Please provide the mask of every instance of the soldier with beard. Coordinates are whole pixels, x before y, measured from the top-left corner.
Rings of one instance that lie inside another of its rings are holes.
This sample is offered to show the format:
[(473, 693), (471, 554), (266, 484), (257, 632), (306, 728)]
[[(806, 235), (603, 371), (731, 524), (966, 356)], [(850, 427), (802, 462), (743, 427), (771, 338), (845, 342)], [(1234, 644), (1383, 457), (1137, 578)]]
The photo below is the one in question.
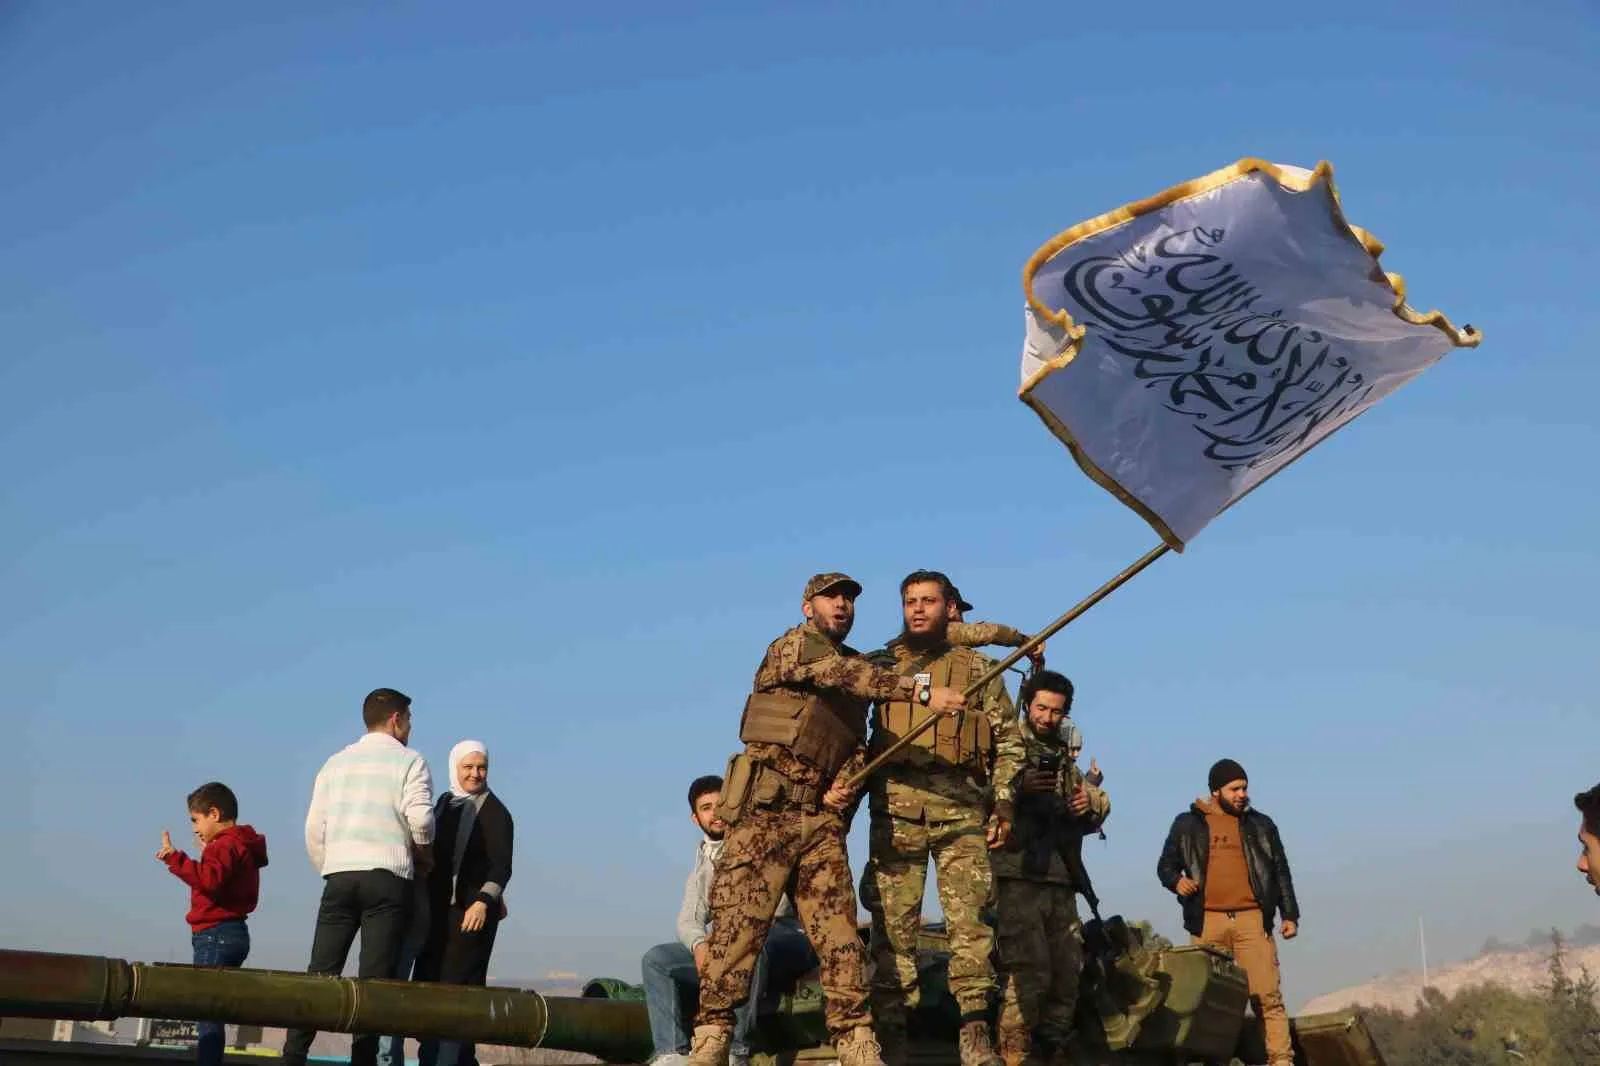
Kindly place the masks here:
[(801, 608), (806, 620), (769, 644), (745, 706), (740, 733), (746, 750), (729, 761), (717, 814), (729, 826), (710, 892), (710, 932), (689, 1066), (727, 1066), (735, 1009), (749, 994), (753, 966), (764, 945), (780, 896), (787, 890), (819, 959), (827, 1027), (841, 1066), (883, 1066), (871, 1026), (864, 952), (856, 931), (856, 901), (848, 865), (843, 814), (856, 797), (842, 784), (865, 765), (866, 709), (870, 700), (915, 700), (931, 713), (959, 712), (965, 701), (959, 688), (923, 685), (869, 662), (842, 642), (852, 627), (859, 584), (842, 573), (816, 574), (805, 587)]
[[(862, 894), (872, 902), (873, 1011), (887, 1063), (900, 1066), (907, 1060), (907, 1016), (920, 1000), (916, 950), (929, 858), (933, 860), (952, 953), (948, 968), (949, 986), (962, 1014), (959, 1045), (961, 1066), (998, 1066), (986, 1020), (994, 979), (990, 958), (994, 935), (981, 916), (991, 890), (989, 849), (1004, 844), (1012, 819), (1012, 783), (1024, 755), (1016, 717), (1001, 678), (986, 685), (972, 711), (941, 718), (871, 776), (869, 888)], [(916, 684), (916, 697), (896, 696), (877, 699), (870, 751), (877, 754), (937, 712), (926, 695), (938, 685), (962, 692), (990, 665), (986, 658), (949, 640), (950, 610), (957, 599), (948, 577), (936, 571), (915, 571), (901, 582), (904, 629), (897, 641), (868, 658)]]
[(1043, 1066), (1068, 1053), (1083, 957), (1082, 932), (1076, 905), (1076, 893), (1089, 889), (1078, 852), (1084, 834), (1097, 830), (1109, 815), (1110, 801), (1104, 792), (1087, 784), (1072, 758), (1061, 728), (1075, 693), (1070, 679), (1055, 671), (1037, 671), (1021, 688), (1026, 759), (1016, 785), (1016, 821), (1006, 845), (992, 854), (992, 870), (997, 883), (996, 920), (1002, 998), (996, 1042), (1006, 1066)]

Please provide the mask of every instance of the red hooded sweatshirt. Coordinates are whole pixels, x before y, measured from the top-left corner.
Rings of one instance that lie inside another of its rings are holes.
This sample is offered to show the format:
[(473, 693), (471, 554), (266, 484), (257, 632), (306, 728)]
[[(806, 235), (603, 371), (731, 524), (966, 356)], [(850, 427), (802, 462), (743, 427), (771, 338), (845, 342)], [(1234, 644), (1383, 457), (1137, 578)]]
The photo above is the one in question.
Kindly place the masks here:
[(198, 932), (228, 920), (243, 919), (257, 907), (259, 887), (259, 869), (268, 865), (266, 840), (249, 825), (236, 825), (221, 831), (204, 849), (201, 860), (197, 862), (181, 851), (176, 851), (164, 860), (171, 872), (191, 887), (191, 905), (186, 918), (193, 931)]

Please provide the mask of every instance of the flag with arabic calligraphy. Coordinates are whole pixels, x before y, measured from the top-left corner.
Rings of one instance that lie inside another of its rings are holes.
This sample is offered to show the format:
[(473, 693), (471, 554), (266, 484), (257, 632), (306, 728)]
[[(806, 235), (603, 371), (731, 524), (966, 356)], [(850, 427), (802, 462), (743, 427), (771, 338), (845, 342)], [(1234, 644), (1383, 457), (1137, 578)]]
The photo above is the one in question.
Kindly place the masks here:
[(1178, 551), (1224, 509), (1455, 348), (1476, 346), (1482, 336), (1470, 326), (1458, 329), (1438, 312), (1419, 314), (1406, 305), (1404, 281), (1378, 266), (1382, 243), (1345, 219), (1327, 162), (1310, 170), (1249, 159), (1065, 230), (1038, 251), (1025, 268), (1026, 316), (1020, 396), (1067, 446), (1086, 473), (1146, 519)]

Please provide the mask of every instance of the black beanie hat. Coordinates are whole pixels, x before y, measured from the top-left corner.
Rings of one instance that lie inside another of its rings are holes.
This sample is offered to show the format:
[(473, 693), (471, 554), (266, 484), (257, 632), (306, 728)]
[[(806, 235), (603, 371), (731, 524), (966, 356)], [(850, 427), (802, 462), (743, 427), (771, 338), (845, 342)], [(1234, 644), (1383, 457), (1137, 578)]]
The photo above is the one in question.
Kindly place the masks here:
[(1224, 758), (1215, 763), (1210, 770), (1208, 781), (1210, 792), (1217, 792), (1230, 782), (1243, 779), (1247, 781), (1247, 775), (1240, 763), (1228, 758)]

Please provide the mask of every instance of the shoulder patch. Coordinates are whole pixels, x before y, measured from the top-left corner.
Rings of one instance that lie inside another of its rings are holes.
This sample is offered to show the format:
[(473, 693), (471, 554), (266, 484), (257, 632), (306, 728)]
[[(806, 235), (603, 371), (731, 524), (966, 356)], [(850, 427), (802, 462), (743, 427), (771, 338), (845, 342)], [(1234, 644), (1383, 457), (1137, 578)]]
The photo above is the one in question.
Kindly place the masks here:
[(802, 641), (799, 658), (800, 664), (807, 664), (827, 658), (837, 654), (835, 647), (821, 634), (806, 628), (802, 633)]

